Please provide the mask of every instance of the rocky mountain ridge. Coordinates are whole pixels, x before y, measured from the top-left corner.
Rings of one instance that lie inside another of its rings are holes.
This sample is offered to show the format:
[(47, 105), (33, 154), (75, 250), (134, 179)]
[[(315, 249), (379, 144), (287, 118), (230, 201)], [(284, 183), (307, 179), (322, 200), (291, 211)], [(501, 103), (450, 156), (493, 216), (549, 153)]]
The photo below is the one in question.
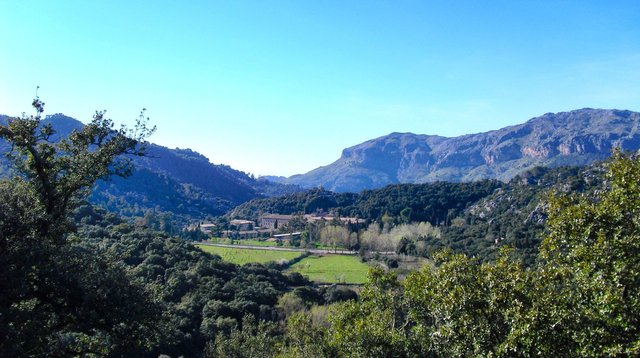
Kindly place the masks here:
[(613, 148), (618, 147), (624, 150), (638, 150), (640, 146), (640, 113), (625, 110), (585, 108), (568, 112), (549, 113), (531, 119), (525, 123), (483, 133), (472, 134), (449, 138), (440, 136), (408, 133), (394, 133), (364, 142), (344, 150), (340, 158), (332, 164), (315, 169), (305, 174), (295, 175), (286, 179), (274, 177), (270, 179), (284, 183), (293, 184), (308, 188), (321, 186), (329, 190), (343, 192), (358, 192), (364, 189), (372, 189), (395, 183), (422, 183), (440, 181), (471, 181), (483, 179), (496, 179), (507, 181), (523, 171), (538, 166), (584, 165), (609, 156)]

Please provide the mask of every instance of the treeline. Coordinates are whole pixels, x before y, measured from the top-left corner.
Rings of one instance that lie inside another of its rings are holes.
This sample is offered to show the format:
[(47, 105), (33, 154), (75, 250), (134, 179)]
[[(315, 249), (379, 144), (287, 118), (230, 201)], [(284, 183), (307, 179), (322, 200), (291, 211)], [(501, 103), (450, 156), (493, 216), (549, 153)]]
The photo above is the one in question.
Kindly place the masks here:
[[(299, 214), (312, 213), (318, 209), (339, 215), (363, 218), (376, 225), (370, 226), (367, 233), (358, 227), (361, 242), (363, 234), (368, 237), (374, 231), (389, 233), (393, 227), (409, 223), (428, 223), (439, 230), (437, 237), (430, 235), (405, 235), (401, 246), (383, 245), (387, 250), (417, 256), (430, 257), (439, 251), (447, 249), (486, 261), (496, 259), (501, 246), (507, 245), (515, 248), (528, 266), (533, 265), (544, 233), (548, 195), (553, 192), (564, 193), (568, 192), (583, 193), (591, 192), (603, 185), (603, 163), (596, 163), (586, 167), (535, 168), (515, 177), (508, 183), (487, 180), (478, 182), (462, 183), (398, 184), (375, 190), (367, 190), (358, 194), (329, 192), (322, 189), (312, 189), (307, 191), (275, 198), (253, 200), (239, 206), (227, 214), (226, 218), (256, 218), (263, 213)], [(320, 230), (311, 225), (302, 225), (296, 222), (295, 230), (307, 231), (309, 239), (320, 238)], [(351, 240), (351, 248), (359, 249), (362, 245)], [(402, 238), (392, 234), (394, 243), (399, 243)]]
[(397, 222), (407, 222), (418, 221), (429, 222), (433, 225), (445, 224), (455, 217), (470, 204), (488, 195), (503, 185), (494, 179), (468, 183), (451, 183), (441, 182), (425, 184), (402, 184), (392, 185), (376, 190), (366, 190), (358, 194), (352, 193), (336, 193), (317, 188), (306, 191), (274, 198), (252, 200), (235, 208), (226, 215), (231, 218), (238, 218), (257, 219), (262, 213), (296, 214), (311, 214), (319, 209), (327, 212), (331, 211), (340, 216), (361, 218), (373, 221), (380, 221), (385, 216), (391, 217)]
[(275, 213), (287, 215), (300, 214), (308, 214), (313, 213), (317, 210), (322, 210), (327, 211), (331, 209), (351, 205), (356, 199), (358, 194), (348, 193), (336, 193), (325, 190), (321, 188), (315, 188), (308, 190), (276, 197), (251, 200), (232, 209), (225, 216), (232, 219), (237, 218), (256, 220), (264, 213)]

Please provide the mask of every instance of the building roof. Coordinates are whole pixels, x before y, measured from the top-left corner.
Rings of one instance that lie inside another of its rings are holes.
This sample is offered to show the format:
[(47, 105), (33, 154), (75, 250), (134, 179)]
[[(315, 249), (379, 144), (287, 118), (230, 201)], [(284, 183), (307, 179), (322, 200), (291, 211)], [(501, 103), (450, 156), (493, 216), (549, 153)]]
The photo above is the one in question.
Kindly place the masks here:
[(255, 224), (253, 221), (247, 220), (233, 219), (235, 220), (231, 220), (230, 223), (232, 225), (244, 225)]
[(318, 216), (309, 214), (304, 216), (305, 220), (312, 222), (323, 220), (326, 221), (331, 221), (337, 219), (344, 223), (365, 223), (366, 221), (365, 219), (361, 219), (352, 217), (336, 217), (332, 215), (322, 216)]
[(293, 217), (293, 215), (289, 215), (273, 214), (266, 214), (262, 216), (261, 219), (266, 219), (285, 220), (291, 220)]
[(281, 234), (273, 235), (273, 237), (278, 238), (285, 238), (295, 236), (300, 236), (301, 234), (301, 232), (293, 232), (295, 233), (291, 233)]

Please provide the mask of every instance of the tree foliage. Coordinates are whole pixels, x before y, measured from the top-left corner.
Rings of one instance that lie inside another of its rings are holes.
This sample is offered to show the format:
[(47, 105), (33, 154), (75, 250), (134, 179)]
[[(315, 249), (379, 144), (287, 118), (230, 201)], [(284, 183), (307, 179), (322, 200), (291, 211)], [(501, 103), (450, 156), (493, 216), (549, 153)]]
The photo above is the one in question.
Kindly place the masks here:
[(0, 352), (4, 356), (62, 356), (88, 353), (98, 355), (138, 354), (146, 351), (157, 342), (158, 335), (152, 321), (157, 309), (145, 295), (142, 287), (131, 281), (119, 267), (105, 257), (95, 257), (93, 253), (68, 239), (73, 227), (68, 215), (78, 201), (96, 180), (113, 174), (127, 175), (129, 168), (123, 154), (144, 154), (143, 139), (154, 130), (147, 127), (143, 117), (132, 132), (124, 128), (114, 129), (112, 121), (103, 117), (104, 112), (98, 112), (91, 123), (64, 139), (55, 142), (51, 141), (54, 132), (51, 126), (42, 122), (43, 102), (36, 98), (33, 103), (37, 115), (10, 119), (6, 126), (0, 126), (0, 136), (13, 145), (9, 156), (14, 165), (14, 176), (0, 180), (0, 283), (3, 290), (0, 299)]
[[(323, 303), (322, 291), (311, 287), (309, 281), (298, 275), (285, 275), (276, 268), (257, 264), (239, 266), (223, 261), (218, 257), (204, 252), (185, 240), (168, 237), (162, 233), (129, 223), (120, 218), (101, 209), (83, 205), (74, 212), (76, 221), (85, 223), (79, 226), (77, 234), (83, 245), (98, 255), (110, 257), (117, 261), (130, 279), (140, 284), (152, 298), (160, 311), (156, 317), (156, 326), (161, 327), (162, 340), (155, 345), (148, 356), (167, 354), (171, 356), (199, 356), (208, 345), (208, 354), (215, 355), (215, 351), (228, 352), (224, 347), (215, 346), (215, 340), (232, 337), (241, 343), (256, 327), (244, 329), (243, 322), (252, 322), (261, 327), (270, 327), (283, 316), (288, 309), (286, 301), (294, 294), (306, 301)], [(290, 293), (284, 294), (292, 286), (297, 286)]]
[[(555, 275), (550, 285), (559, 296), (567, 301), (566, 305), (572, 311), (563, 322), (569, 328), (567, 334), (577, 352), (584, 355), (594, 355), (603, 353), (611, 355), (622, 354), (637, 355), (640, 351), (640, 161), (616, 151), (606, 178), (608, 188), (599, 193), (595, 201), (585, 197), (568, 197), (554, 198), (550, 210), (549, 235), (541, 247), (541, 256), (546, 262), (545, 269)], [(569, 281), (574, 285), (566, 285), (563, 281)]]
[(125, 126), (115, 130), (113, 121), (104, 116), (105, 112), (95, 112), (92, 122), (55, 143), (49, 140), (55, 132), (51, 123), (43, 124), (42, 115), (45, 104), (37, 97), (32, 103), (37, 115), (11, 119), (6, 126), (0, 126), (0, 136), (10, 142), (12, 147), (9, 157), (20, 176), (12, 177), (11, 182), (24, 188), (37, 198), (30, 204), (42, 212), (35, 227), (39, 230), (39, 236), (59, 240), (68, 229), (67, 215), (77, 199), (82, 198), (98, 179), (106, 178), (112, 175), (126, 176), (131, 172), (130, 160), (122, 155), (144, 155), (144, 139), (154, 132), (155, 127), (149, 128), (143, 111), (134, 129), (128, 130)]
[(398, 281), (393, 274), (374, 269), (359, 300), (341, 303), (330, 318), (331, 325), (324, 340), (336, 356), (403, 357), (448, 356), (638, 356), (640, 348), (640, 159), (616, 153), (609, 167), (606, 189), (593, 196), (568, 195), (552, 198), (549, 210), (549, 233), (541, 247), (542, 260), (534, 266), (526, 268), (512, 249), (502, 249), (499, 258), (492, 262), (480, 262), (476, 259), (446, 251), (435, 256), (438, 266), (412, 273), (403, 281)]
[(359, 217), (373, 221), (381, 221), (385, 215), (390, 215), (397, 223), (417, 221), (429, 222), (433, 225), (444, 223), (453, 218), (470, 204), (491, 193), (502, 184), (496, 181), (486, 180), (472, 183), (448, 183), (442, 182), (423, 184), (397, 184), (374, 190), (366, 190), (358, 194), (352, 193), (336, 193), (320, 189), (311, 189), (307, 191), (275, 198), (257, 199), (241, 205), (228, 213), (229, 217), (238, 217), (256, 219), (261, 213), (278, 213), (283, 214), (314, 213), (318, 208), (327, 212), (332, 211), (341, 216)]

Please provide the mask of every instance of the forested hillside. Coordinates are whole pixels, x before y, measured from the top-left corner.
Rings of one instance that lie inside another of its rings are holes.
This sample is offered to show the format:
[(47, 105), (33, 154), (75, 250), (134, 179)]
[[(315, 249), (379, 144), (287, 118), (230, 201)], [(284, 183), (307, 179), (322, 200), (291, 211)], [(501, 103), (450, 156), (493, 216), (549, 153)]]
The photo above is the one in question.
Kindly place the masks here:
[(362, 218), (389, 227), (405, 223), (426, 222), (439, 229), (440, 235), (436, 237), (424, 237), (402, 249), (403, 253), (418, 256), (431, 257), (440, 250), (449, 249), (485, 260), (493, 260), (497, 257), (500, 247), (506, 245), (514, 247), (530, 266), (535, 261), (538, 249), (543, 237), (549, 196), (553, 193), (588, 193), (602, 187), (604, 172), (603, 161), (584, 167), (560, 167), (554, 168), (536, 167), (517, 176), (507, 183), (488, 180), (466, 183), (397, 184), (374, 190), (366, 190), (359, 193), (337, 193), (319, 189), (311, 189), (307, 191), (280, 197), (252, 200), (235, 208), (227, 214), (228, 218), (245, 218), (256, 219), (260, 215), (266, 213), (293, 214), (309, 214), (318, 209), (341, 216)]
[[(640, 163), (639, 159), (617, 154), (614, 160), (594, 170), (570, 169), (563, 171), (539, 171), (519, 178), (521, 185), (533, 181), (545, 187), (554, 187), (561, 181), (567, 180), (555, 197), (551, 196), (545, 209), (547, 233), (540, 247), (541, 260), (526, 268), (510, 246), (503, 246), (496, 261), (482, 263), (480, 259), (445, 250), (434, 255), (435, 264), (412, 273), (402, 280), (381, 268), (371, 269), (368, 282), (357, 299), (325, 307), (300, 305), (286, 315), (286, 323), (280, 334), (274, 325), (264, 322), (261, 327), (250, 320), (231, 335), (229, 341), (218, 340), (206, 353), (210, 356), (248, 356), (257, 352), (264, 357), (385, 357), (466, 356), (524, 357), (531, 356), (637, 356), (640, 352), (640, 281), (637, 276), (640, 271), (640, 229), (637, 219), (640, 215)], [(606, 190), (591, 191), (590, 183), (606, 186)], [(583, 196), (572, 190), (583, 185), (576, 177), (584, 179)], [(607, 181), (592, 182), (594, 173)], [(498, 192), (492, 200), (502, 200)]]
[[(97, 186), (93, 189), (90, 201), (122, 215), (142, 217), (150, 212), (156, 215), (168, 214), (182, 225), (189, 220), (200, 220), (206, 217), (223, 214), (237, 205), (254, 198), (285, 194), (299, 190), (297, 187), (274, 183), (258, 179), (224, 165), (214, 165), (204, 156), (189, 149), (172, 149), (149, 143), (145, 157), (131, 157), (134, 165), (132, 175), (125, 180), (117, 177), (98, 181)], [(51, 124), (55, 132), (49, 137), (50, 141), (55, 142), (67, 136), (74, 130), (80, 130), (83, 126), (81, 122), (61, 114), (55, 114), (43, 118), (43, 125)], [(10, 144), (0, 137), (0, 150), (4, 153), (10, 152)], [(4, 157), (0, 161), (0, 175), (10, 169), (9, 164)], [(5, 125), (9, 117), (0, 115), (0, 125)]]
[(344, 216), (356, 217), (372, 221), (381, 220), (383, 216), (387, 215), (397, 222), (428, 221), (434, 225), (446, 222), (457, 215), (470, 204), (490, 194), (495, 190), (504, 185), (500, 182), (487, 180), (473, 183), (450, 183), (442, 182), (427, 184), (400, 184), (388, 186), (377, 190), (366, 190), (359, 193), (338, 193), (327, 191), (323, 189), (311, 189), (303, 192), (265, 199), (256, 199), (240, 205), (226, 215), (232, 218), (247, 218), (256, 219), (263, 213), (298, 214), (310, 214), (319, 209), (339, 215)]
[(457, 252), (476, 257), (483, 261), (496, 259), (501, 246), (512, 246), (528, 266), (533, 264), (537, 256), (539, 246), (544, 237), (549, 199), (554, 194), (591, 194), (598, 189), (603, 189), (604, 181), (604, 162), (598, 162), (584, 167), (567, 167), (553, 168), (537, 167), (515, 177), (507, 184), (469, 206), (448, 224), (442, 228), (442, 239), (426, 245), (424, 255), (431, 255), (442, 249), (450, 248)]
[(74, 214), (75, 220), (83, 223), (76, 234), (80, 246), (97, 255), (116, 259), (117, 267), (124, 271), (129, 279), (140, 284), (152, 302), (155, 312), (152, 318), (156, 330), (151, 338), (155, 340), (149, 351), (138, 353), (152, 356), (160, 354), (196, 356), (201, 355), (207, 343), (212, 343), (217, 335), (230, 334), (242, 321), (245, 316), (252, 316), (259, 320), (275, 321), (279, 318), (276, 306), (279, 296), (297, 286), (311, 285), (300, 276), (284, 276), (276, 266), (271, 268), (256, 264), (241, 267), (221, 261), (219, 257), (209, 255), (180, 239), (170, 238), (163, 234), (129, 224), (116, 216), (90, 206), (81, 206)]

